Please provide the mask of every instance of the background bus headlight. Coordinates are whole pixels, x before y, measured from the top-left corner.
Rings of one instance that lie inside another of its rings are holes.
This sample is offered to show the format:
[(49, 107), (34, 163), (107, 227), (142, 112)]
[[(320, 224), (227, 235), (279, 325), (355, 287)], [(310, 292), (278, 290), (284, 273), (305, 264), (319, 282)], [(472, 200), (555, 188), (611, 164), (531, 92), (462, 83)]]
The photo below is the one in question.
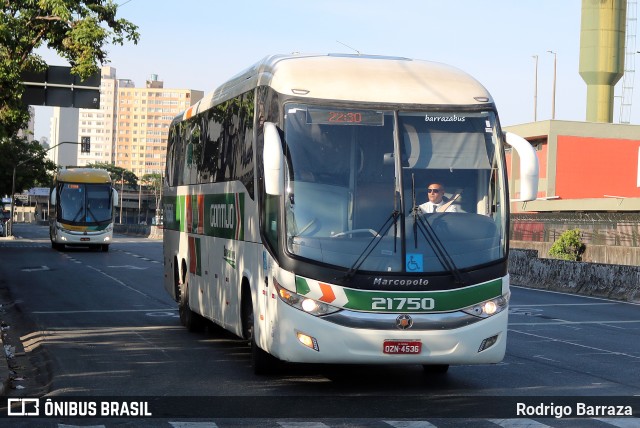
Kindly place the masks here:
[(274, 278), (273, 282), (276, 288), (278, 297), (284, 302), (293, 307), (315, 316), (320, 316), (336, 312), (341, 310), (340, 308), (326, 304), (326, 303), (305, 297), (296, 293), (290, 291), (282, 287)]
[(492, 316), (505, 310), (508, 306), (509, 297), (510, 297), (508, 292), (507, 294), (497, 297), (463, 309), (463, 312), (482, 318), (486, 318)]

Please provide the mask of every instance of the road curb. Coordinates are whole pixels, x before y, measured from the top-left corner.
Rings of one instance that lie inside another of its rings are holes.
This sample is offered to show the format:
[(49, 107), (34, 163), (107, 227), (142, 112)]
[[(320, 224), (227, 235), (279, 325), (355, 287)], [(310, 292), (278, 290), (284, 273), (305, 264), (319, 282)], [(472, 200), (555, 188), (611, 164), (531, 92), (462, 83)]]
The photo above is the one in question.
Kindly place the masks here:
[[(9, 359), (7, 353), (5, 349), (5, 335), (7, 334), (7, 330), (5, 328), (4, 322), (2, 322), (2, 329), (0, 333), (0, 345), (2, 345), (2, 349), (3, 361), (0, 365), (0, 378), (2, 381), (0, 384), (0, 396), (5, 396), (7, 391), (10, 389), (12, 372), (9, 366)], [(0, 303), (0, 316), (4, 313), (3, 305)]]

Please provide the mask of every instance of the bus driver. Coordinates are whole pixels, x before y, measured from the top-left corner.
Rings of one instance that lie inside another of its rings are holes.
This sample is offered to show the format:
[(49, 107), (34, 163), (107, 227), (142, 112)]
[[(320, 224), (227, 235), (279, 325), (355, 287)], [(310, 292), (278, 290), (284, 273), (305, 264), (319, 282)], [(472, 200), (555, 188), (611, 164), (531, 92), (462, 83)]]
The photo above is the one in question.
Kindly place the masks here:
[(432, 183), (427, 186), (427, 193), (428, 201), (420, 205), (420, 209), (425, 213), (444, 212), (457, 212), (457, 208), (453, 204), (456, 198), (456, 196), (450, 200), (444, 197), (444, 187), (439, 183)]

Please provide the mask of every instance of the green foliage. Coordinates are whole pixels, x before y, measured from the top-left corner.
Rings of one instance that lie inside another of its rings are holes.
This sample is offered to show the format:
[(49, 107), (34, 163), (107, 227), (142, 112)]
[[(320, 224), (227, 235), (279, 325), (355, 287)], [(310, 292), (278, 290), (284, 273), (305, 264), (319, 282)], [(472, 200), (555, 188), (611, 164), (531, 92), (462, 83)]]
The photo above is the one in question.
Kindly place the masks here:
[(149, 173), (144, 175), (140, 178), (140, 184), (149, 188), (157, 192), (161, 189), (162, 185), (162, 178), (161, 174), (153, 173)]
[(9, 139), (0, 139), (0, 195), (10, 195), (13, 181), (13, 172), (15, 167), (16, 172), (15, 191), (19, 193), (26, 189), (33, 187), (49, 187), (51, 183), (52, 173), (56, 171), (56, 164), (46, 158), (46, 150), (36, 141), (29, 142), (24, 137), (16, 137)]
[(121, 167), (116, 166), (109, 163), (96, 162), (92, 164), (87, 164), (87, 167), (89, 167), (107, 170), (110, 174), (112, 182), (115, 184), (120, 183), (124, 177), (124, 184), (131, 188), (137, 188), (138, 181), (138, 177), (132, 172)]
[(549, 251), (548, 255), (554, 258), (572, 261), (580, 261), (581, 257), (585, 250), (585, 246), (582, 241), (580, 229), (572, 229), (564, 232), (562, 234), (554, 243)]
[(25, 128), (29, 118), (27, 106), (23, 105), (21, 98), (24, 91), (20, 76), (24, 70), (43, 70), (47, 63), (34, 51), (43, 46), (55, 51), (71, 65), (72, 72), (84, 79), (99, 71), (99, 66), (108, 61), (106, 46), (114, 44), (123, 45), (125, 41), (132, 41), (135, 45), (139, 39), (138, 27), (130, 22), (116, 17), (118, 6), (111, 0), (61, 0), (15, 1), (2, 1), (2, 14), (0, 14), (0, 142), (15, 137), (20, 129)]

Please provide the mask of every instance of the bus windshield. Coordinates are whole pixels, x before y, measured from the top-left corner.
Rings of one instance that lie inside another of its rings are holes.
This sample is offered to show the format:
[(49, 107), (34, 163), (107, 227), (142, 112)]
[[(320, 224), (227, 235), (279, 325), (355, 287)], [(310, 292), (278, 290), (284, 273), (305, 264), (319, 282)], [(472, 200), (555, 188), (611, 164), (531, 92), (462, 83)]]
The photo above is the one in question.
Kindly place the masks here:
[(64, 222), (76, 224), (94, 224), (98, 223), (111, 222), (112, 217), (111, 188), (109, 184), (60, 183), (60, 202), (59, 219)]
[[(505, 257), (505, 213), (503, 174), (494, 112), (363, 110), (288, 103), (285, 110), (284, 135), (287, 164), (285, 211), (287, 251), (296, 256), (341, 267), (375, 272), (436, 273), (479, 266)], [(436, 208), (429, 207), (428, 189), (441, 189)]]

